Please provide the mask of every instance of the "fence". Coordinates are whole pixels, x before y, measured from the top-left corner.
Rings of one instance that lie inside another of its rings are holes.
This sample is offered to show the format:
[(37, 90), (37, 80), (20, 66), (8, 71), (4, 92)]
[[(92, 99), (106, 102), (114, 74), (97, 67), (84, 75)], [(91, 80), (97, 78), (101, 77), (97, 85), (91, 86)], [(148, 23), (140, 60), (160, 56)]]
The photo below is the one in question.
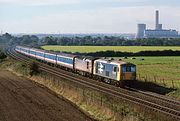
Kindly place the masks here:
[(146, 82), (151, 82), (167, 87), (174, 88), (175, 89), (180, 88), (180, 80), (173, 79), (169, 80), (168, 80), (164, 78), (160, 77), (153, 75), (155, 76), (151, 75), (143, 75), (143, 77), (140, 73), (138, 74), (137, 75), (137, 80), (143, 81)]

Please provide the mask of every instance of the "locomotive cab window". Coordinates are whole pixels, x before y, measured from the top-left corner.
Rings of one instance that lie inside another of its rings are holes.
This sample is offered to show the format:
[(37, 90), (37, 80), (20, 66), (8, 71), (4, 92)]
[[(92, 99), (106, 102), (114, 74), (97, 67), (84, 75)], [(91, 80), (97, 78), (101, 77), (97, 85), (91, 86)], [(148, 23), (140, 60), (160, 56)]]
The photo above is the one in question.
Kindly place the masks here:
[(123, 66), (122, 69), (123, 72), (136, 72), (136, 67), (134, 66)]
[(129, 66), (126, 67), (126, 72), (131, 72), (131, 67)]
[(131, 66), (131, 72), (136, 72), (136, 67), (135, 66)]

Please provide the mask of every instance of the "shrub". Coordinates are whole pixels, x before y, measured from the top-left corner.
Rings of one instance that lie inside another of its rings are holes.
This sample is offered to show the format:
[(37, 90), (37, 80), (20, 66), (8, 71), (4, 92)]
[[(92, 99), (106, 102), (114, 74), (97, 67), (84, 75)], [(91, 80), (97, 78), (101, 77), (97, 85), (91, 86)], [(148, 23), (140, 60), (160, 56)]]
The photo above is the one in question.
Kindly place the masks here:
[(39, 73), (39, 67), (38, 63), (34, 62), (32, 62), (32, 64), (31, 62), (29, 66), (30, 70), (30, 76), (31, 76), (35, 75)]
[(7, 57), (1, 50), (0, 53), (0, 59), (5, 59)]

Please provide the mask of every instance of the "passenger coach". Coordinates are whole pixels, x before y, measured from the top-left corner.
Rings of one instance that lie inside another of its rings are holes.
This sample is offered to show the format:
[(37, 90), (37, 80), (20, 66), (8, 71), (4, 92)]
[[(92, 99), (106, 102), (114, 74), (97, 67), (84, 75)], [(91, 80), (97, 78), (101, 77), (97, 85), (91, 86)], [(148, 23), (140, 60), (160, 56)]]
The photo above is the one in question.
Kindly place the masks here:
[(70, 68), (68, 69), (74, 70), (74, 61), (76, 56), (74, 55), (60, 53), (58, 54), (57, 55), (57, 65), (59, 65), (66, 68), (66, 69)]

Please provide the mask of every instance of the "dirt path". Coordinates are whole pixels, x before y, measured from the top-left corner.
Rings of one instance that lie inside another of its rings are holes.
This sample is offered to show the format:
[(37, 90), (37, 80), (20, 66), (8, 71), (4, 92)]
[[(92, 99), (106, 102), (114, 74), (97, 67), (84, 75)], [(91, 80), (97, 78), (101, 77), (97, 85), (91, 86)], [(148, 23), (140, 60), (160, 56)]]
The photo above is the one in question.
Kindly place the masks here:
[(43, 87), (41, 87), (30, 81), (26, 79), (19, 77), (16, 76), (9, 72), (5, 71), (0, 71), (0, 121), (90, 121), (92, 120), (74, 106), (63, 99), (57, 97), (54, 93), (47, 89)]

